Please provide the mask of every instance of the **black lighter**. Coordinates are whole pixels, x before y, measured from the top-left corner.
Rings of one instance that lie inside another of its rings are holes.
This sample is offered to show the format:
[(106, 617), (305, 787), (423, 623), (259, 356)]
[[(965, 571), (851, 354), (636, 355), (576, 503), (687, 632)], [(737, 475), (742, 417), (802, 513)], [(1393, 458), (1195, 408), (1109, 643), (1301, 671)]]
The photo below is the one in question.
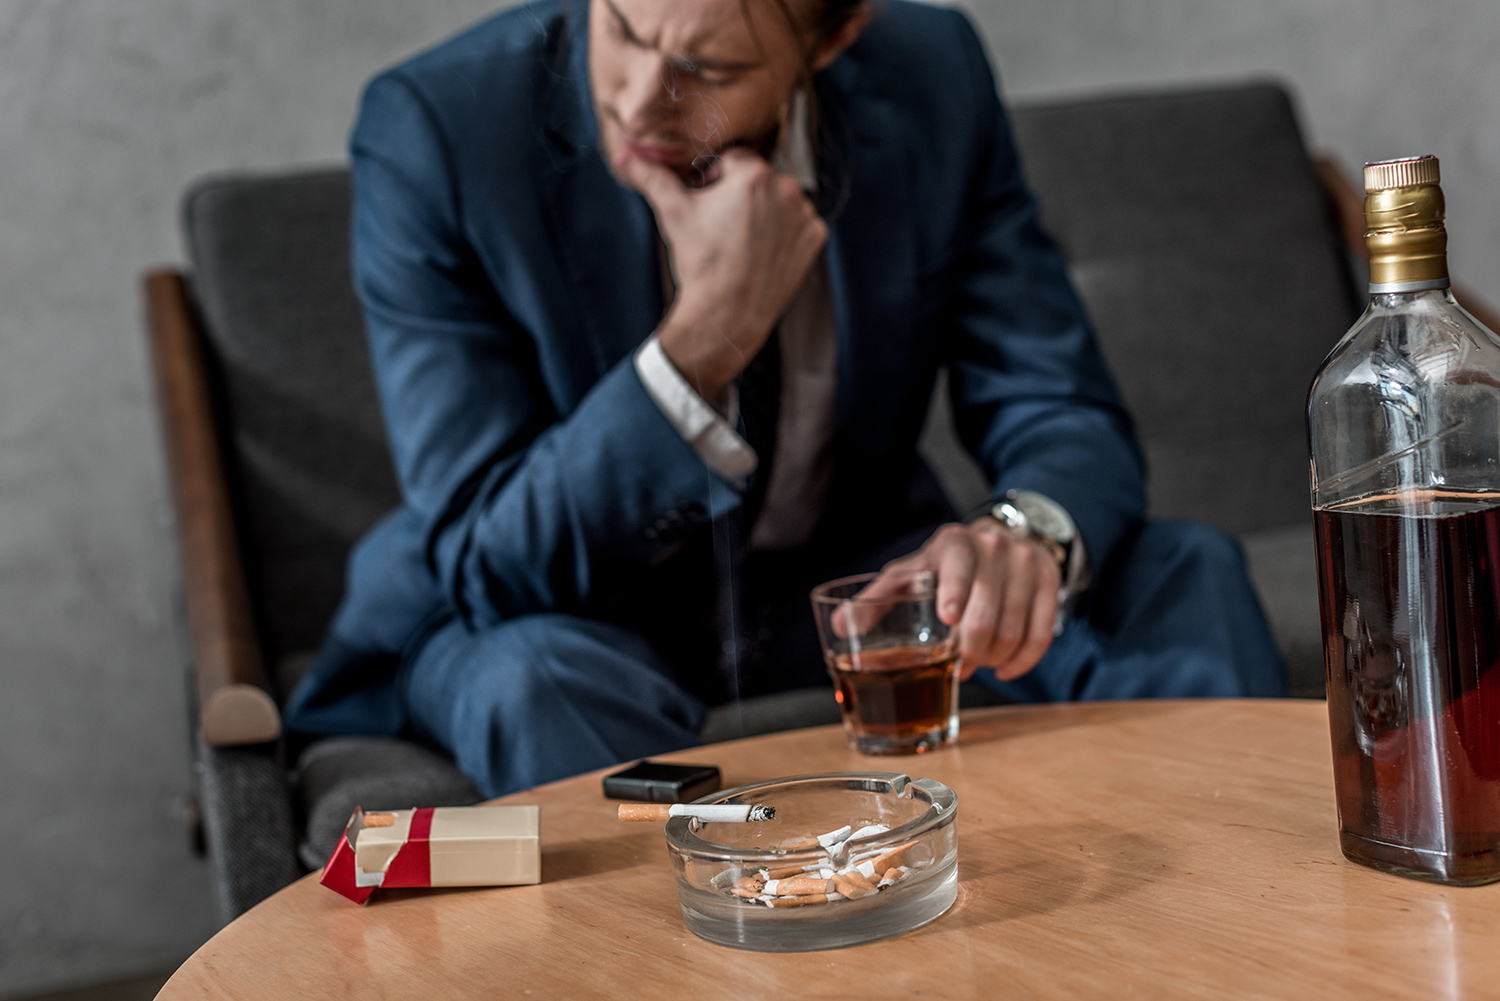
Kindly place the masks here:
[(603, 778), (603, 788), (606, 798), (663, 803), (688, 803), (719, 789), (721, 785), (721, 775), (717, 766), (674, 764), (645, 760)]

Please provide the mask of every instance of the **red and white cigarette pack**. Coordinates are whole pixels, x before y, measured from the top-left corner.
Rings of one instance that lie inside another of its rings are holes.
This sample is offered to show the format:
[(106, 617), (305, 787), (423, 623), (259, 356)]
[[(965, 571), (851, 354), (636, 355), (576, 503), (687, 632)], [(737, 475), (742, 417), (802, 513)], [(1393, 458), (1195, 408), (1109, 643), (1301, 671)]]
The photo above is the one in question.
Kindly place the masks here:
[(483, 806), (403, 810), (380, 813), (381, 827), (366, 823), (366, 814), (357, 807), (322, 874), (321, 883), (359, 904), (366, 902), (376, 888), (515, 885), (540, 883), (539, 806)]

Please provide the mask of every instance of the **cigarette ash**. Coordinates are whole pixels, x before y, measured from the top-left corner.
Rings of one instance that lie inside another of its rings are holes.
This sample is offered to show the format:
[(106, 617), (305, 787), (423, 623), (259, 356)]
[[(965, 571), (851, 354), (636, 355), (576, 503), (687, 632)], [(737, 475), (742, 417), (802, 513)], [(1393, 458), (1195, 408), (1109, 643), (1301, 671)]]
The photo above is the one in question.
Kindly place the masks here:
[(887, 832), (889, 827), (872, 823), (856, 830), (846, 825), (834, 831), (785, 846), (788, 851), (818, 850), (824, 857), (813, 862), (757, 869), (730, 868), (710, 880), (715, 889), (744, 901), (748, 905), (762, 904), (771, 908), (802, 906), (869, 897), (899, 884), (929, 865), (932, 861), (911, 858), (918, 841), (911, 841), (895, 846), (850, 853), (851, 842)]

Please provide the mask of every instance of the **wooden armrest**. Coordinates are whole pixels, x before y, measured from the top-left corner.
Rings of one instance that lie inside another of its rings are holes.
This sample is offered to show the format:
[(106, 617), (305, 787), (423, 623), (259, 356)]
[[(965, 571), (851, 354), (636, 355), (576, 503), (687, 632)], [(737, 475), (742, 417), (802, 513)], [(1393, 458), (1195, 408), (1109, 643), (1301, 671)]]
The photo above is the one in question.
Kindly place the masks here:
[[(1313, 164), (1321, 185), (1334, 212), (1339, 228), (1350, 251), (1359, 259), (1368, 262), (1369, 254), (1365, 238), (1366, 231), (1363, 189), (1352, 185), (1342, 167), (1329, 155), (1314, 157)], [(1500, 333), (1500, 316), (1469, 293), (1455, 286), (1452, 291), (1455, 297), (1470, 314), (1493, 332)]]
[(214, 420), (202, 338), (182, 275), (168, 270), (150, 272), (143, 278), (147, 326), (175, 510), (202, 740), (211, 747), (264, 743), (280, 738), (281, 726), (277, 705), (268, 691), (224, 471), (223, 455)]

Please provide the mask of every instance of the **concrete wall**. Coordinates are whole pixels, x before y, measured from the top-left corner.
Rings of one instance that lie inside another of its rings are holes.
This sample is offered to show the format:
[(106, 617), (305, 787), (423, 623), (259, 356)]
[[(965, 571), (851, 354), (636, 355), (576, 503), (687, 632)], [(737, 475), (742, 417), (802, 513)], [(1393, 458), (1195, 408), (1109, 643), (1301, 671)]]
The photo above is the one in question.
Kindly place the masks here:
[(1450, 258), (1455, 281), (1483, 294), (1489, 305), (1500, 304), (1500, 44), (1500, 5), (1490, 0), (1436, 0), (1422, 5), (1396, 0), (970, 0), (966, 4), (983, 27), (1011, 98), (1045, 97), (1206, 80), (1269, 75), (1290, 83), (1300, 98), (1307, 140), (1314, 149), (1332, 152), (1348, 165), (1351, 179), (1364, 161), (1431, 153), (1440, 157), (1450, 216)]
[(487, 12), (489, 0), (5, 0), (0, 5), (0, 802), (6, 806), (6, 875), (0, 883), (0, 998), (176, 965), (215, 929), (205, 867), (190, 856), (177, 800), (192, 788), (182, 673), (172, 610), (175, 563), (155, 413), (151, 403), (135, 282), (143, 267), (180, 258), (175, 202), (184, 185), (205, 171), (339, 161), (360, 84), (381, 66)]
[[(178, 814), (178, 799), (191, 788), (183, 691), (172, 613), (173, 550), (134, 282), (145, 265), (178, 259), (175, 201), (184, 184), (205, 171), (338, 161), (360, 83), (378, 67), (483, 15), (491, 0), (8, 0), (0, 5), (0, 802), (6, 806), (6, 877), (0, 885), (0, 998), (125, 975), (177, 963), (213, 930), (204, 866), (189, 855)], [(1477, 288), (1495, 287), (1500, 276), (1500, 216), (1488, 195), (1500, 185), (1500, 7), (1491, 0), (1438, 0), (1423, 7), (1391, 0), (974, 0), (972, 4), (1014, 98), (1270, 74), (1290, 81), (1300, 93), (1310, 140), (1348, 161), (1428, 151), (1443, 155), (1456, 274)]]

